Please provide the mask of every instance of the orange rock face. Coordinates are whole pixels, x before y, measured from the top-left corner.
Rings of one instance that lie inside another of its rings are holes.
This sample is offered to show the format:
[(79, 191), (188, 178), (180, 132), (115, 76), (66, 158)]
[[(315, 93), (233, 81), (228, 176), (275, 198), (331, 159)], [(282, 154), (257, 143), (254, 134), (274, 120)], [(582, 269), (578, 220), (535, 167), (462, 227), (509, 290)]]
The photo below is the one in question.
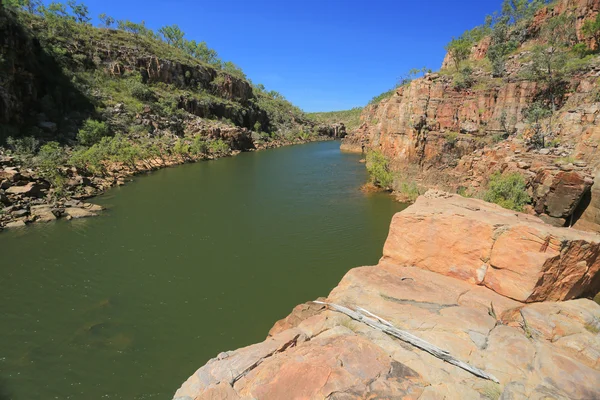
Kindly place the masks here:
[(430, 191), (413, 205), (394, 217), (384, 249), (384, 258), (400, 266), (414, 266), (479, 285), (483, 285), (504, 296), (523, 302), (573, 299), (587, 292), (600, 290), (600, 237), (570, 229), (556, 228), (545, 224), (537, 218), (507, 210), (495, 205), (472, 199), (466, 199), (457, 195), (436, 197), (436, 192)]

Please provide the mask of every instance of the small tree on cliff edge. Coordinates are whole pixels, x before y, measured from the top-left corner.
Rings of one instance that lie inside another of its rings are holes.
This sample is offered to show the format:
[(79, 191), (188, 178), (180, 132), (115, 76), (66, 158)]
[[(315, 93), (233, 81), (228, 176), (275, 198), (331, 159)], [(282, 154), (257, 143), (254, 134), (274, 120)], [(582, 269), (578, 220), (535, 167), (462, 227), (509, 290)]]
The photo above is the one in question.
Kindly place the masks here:
[(600, 48), (600, 12), (594, 20), (587, 20), (582, 27), (582, 32), (587, 36), (593, 39), (596, 47), (595, 48), (597, 52)]
[(470, 37), (463, 35), (458, 38), (453, 38), (451, 42), (445, 46), (446, 51), (447, 50), (455, 65), (457, 72), (460, 71), (460, 66), (462, 62), (467, 60), (471, 53), (471, 49), (473, 45), (473, 42)]

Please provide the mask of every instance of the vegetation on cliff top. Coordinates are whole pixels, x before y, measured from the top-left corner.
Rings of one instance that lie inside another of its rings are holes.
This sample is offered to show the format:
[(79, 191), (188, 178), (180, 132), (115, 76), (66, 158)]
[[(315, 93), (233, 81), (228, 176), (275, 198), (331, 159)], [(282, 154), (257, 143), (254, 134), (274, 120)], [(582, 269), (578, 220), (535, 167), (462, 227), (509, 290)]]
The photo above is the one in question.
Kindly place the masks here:
[(319, 123), (328, 124), (343, 123), (348, 130), (352, 130), (358, 128), (360, 125), (360, 116), (362, 112), (363, 108), (359, 107), (356, 107), (349, 110), (326, 112), (319, 112), (307, 113), (307, 117)]

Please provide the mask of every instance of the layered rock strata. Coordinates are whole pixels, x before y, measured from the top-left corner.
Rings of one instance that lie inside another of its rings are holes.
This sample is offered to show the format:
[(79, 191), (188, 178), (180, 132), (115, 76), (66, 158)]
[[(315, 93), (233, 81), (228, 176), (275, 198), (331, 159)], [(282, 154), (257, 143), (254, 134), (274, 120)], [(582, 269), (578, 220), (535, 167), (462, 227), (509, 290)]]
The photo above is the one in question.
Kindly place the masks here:
[[(547, 135), (546, 148), (536, 149), (531, 146), (532, 128), (525, 111), (537, 100), (545, 88), (542, 83), (524, 79), (532, 48), (542, 40), (536, 36), (550, 18), (565, 13), (575, 18), (578, 37), (582, 40), (581, 27), (585, 21), (596, 17), (600, 9), (600, 0), (561, 0), (539, 11), (528, 28), (520, 48), (506, 60), (506, 75), (501, 78), (493, 77), (485, 67), (474, 67), (473, 78), (476, 83), (467, 88), (457, 87), (447, 56), (440, 73), (429, 74), (397, 89), (390, 98), (366, 107), (361, 117), (362, 126), (343, 140), (342, 150), (360, 152), (375, 150), (382, 152), (390, 161), (392, 168), (402, 175), (394, 187), (399, 188), (404, 180), (415, 180), (425, 187), (456, 191), (461, 188), (476, 193), (483, 191), (491, 175), (496, 172), (518, 172), (526, 179), (533, 206), (531, 211), (558, 226), (576, 225), (582, 229), (600, 232), (599, 188), (593, 184), (600, 171), (598, 148), (600, 144), (600, 109), (598, 101), (598, 78), (600, 74), (600, 58), (594, 57), (584, 69), (571, 73), (565, 83), (565, 97), (551, 119), (544, 122)], [(482, 66), (490, 44), (489, 38), (485, 38), (472, 48), (471, 63)]]
[(599, 286), (600, 236), (547, 225), (528, 215), (511, 212), (480, 201), (442, 193), (430, 192), (393, 219), (383, 256), (378, 265), (351, 269), (325, 301), (352, 307), (362, 307), (384, 318), (395, 326), (448, 351), (454, 356), (498, 377), (500, 384), (482, 379), (342, 314), (311, 302), (297, 306), (289, 316), (275, 324), (265, 342), (220, 354), (194, 373), (175, 394), (175, 399), (354, 399), (377, 398), (410, 399), (600, 399), (600, 306), (591, 300), (577, 297), (586, 292), (596, 292)]

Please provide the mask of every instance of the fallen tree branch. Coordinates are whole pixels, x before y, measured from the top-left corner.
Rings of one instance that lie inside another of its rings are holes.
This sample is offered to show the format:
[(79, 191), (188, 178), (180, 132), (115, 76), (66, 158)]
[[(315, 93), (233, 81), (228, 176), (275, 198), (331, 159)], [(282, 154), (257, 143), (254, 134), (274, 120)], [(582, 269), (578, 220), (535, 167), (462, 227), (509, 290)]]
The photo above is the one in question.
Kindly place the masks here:
[[(318, 301), (313, 303), (325, 305), (334, 310), (342, 313), (357, 321), (362, 322), (373, 328), (395, 337), (416, 347), (427, 352), (440, 359), (467, 371), (479, 377), (499, 383), (498, 379), (492, 375), (480, 369), (470, 365), (457, 359), (444, 350), (432, 344), (405, 331), (400, 330), (384, 319), (368, 311), (363, 308), (357, 307), (358, 312), (340, 305)], [(365, 314), (366, 314), (376, 319), (369, 318)]]

